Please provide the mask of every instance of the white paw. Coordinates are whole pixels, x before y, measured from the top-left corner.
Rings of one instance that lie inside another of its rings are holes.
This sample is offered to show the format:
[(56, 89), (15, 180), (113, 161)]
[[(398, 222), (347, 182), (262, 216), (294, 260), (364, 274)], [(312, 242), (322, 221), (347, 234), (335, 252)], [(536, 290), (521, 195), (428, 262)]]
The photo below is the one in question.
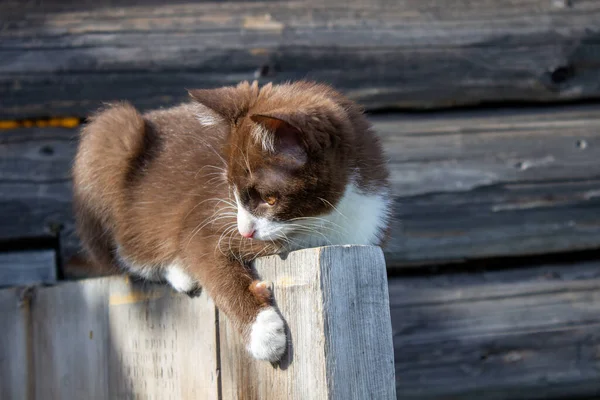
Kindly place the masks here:
[(165, 269), (164, 277), (175, 290), (179, 292), (183, 292), (187, 293), (195, 289), (197, 286), (196, 282), (176, 263), (173, 263)]
[(266, 360), (272, 362), (278, 361), (286, 350), (287, 345), (287, 341), (284, 328), (284, 323), (282, 319), (273, 307), (269, 307), (260, 311), (254, 323), (252, 324), (248, 349), (253, 357), (260, 360)]

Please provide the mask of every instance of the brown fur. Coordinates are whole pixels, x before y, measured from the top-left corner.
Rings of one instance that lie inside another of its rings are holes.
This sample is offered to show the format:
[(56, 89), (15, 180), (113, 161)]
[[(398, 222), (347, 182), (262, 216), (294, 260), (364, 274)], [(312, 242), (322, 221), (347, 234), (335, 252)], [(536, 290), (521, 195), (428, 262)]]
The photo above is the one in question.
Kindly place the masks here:
[[(160, 278), (161, 268), (177, 260), (212, 296), (218, 307), (233, 319), (245, 336), (257, 313), (272, 301), (263, 284), (258, 286), (246, 264), (255, 257), (280, 252), (282, 243), (245, 239), (237, 232), (232, 190), (234, 184), (244, 195), (242, 201), (258, 215), (277, 220), (327, 213), (338, 202), (353, 173), (359, 187), (365, 191), (387, 188), (387, 174), (381, 148), (359, 107), (327, 86), (305, 82), (277, 86), (243, 83), (237, 86), (211, 90), (194, 90), (190, 92), (194, 101), (170, 109), (150, 112), (142, 116), (128, 103), (115, 104), (97, 113), (83, 130), (74, 168), (75, 204), (79, 233), (92, 262), (107, 269), (127, 264), (143, 266), (148, 277)], [(265, 151), (257, 132), (273, 134), (273, 151)], [(200, 124), (198, 115), (212, 118), (218, 122), (210, 126)], [(273, 207), (265, 205), (264, 198), (272, 195), (277, 200)]]

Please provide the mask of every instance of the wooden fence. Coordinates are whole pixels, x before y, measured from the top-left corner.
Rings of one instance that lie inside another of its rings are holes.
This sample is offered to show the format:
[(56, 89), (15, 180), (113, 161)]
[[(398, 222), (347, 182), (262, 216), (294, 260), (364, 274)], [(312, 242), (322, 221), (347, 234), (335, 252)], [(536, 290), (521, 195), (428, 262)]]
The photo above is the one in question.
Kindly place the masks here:
[(285, 259), (275, 256), (260, 259), (254, 264), (260, 276), (273, 282), (276, 302), (287, 324), (289, 344), (285, 358), (276, 366), (250, 358), (237, 332), (224, 315), (219, 313), (206, 293), (194, 299), (175, 293), (164, 285), (135, 286), (127, 279), (118, 277), (87, 280), (42, 288), (0, 290), (0, 319), (5, 329), (0, 338), (0, 399), (154, 399), (158, 400), (217, 399), (313, 399), (318, 400), (395, 399), (394, 359), (386, 273), (383, 253), (376, 247), (348, 246), (312, 249), (290, 253)]

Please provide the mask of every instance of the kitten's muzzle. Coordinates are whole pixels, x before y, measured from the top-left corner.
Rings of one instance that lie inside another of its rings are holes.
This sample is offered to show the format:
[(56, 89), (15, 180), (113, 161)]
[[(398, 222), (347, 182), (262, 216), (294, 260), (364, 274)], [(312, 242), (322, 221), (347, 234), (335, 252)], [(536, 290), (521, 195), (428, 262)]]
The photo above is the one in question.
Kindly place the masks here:
[(254, 234), (255, 234), (255, 230), (252, 230), (248, 232), (242, 232), (240, 229), (239, 231), (240, 233), (243, 237), (248, 238), (253, 238)]
[(257, 219), (241, 205), (238, 202), (237, 219), (237, 224), (238, 230), (241, 235), (246, 238), (252, 238), (255, 236), (257, 229)]

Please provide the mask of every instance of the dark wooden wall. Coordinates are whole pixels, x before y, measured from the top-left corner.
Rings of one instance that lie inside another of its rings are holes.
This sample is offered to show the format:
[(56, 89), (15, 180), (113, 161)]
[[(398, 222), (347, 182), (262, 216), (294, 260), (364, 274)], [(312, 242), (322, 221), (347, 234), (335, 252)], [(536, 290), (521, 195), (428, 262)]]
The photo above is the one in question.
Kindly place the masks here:
[[(0, 59), (0, 117), (52, 115), (77, 113), (83, 115), (100, 101), (128, 98), (140, 107), (155, 107), (183, 99), (185, 87), (219, 86), (257, 77), (264, 81), (281, 81), (306, 77), (330, 82), (370, 108), (407, 107), (424, 108), (505, 101), (550, 101), (594, 98), (600, 94), (600, 27), (598, 21), (600, 3), (594, 0), (410, 0), (406, 1), (360, 0), (323, 2), (314, 0), (233, 2), (229, 1), (176, 2), (169, 5), (155, 1), (42, 1), (26, 3), (16, 0), (4, 0), (0, 5)], [(125, 6), (111, 7), (111, 3)]]
[(69, 167), (77, 144), (77, 129), (61, 127), (25, 127), (24, 118), (71, 116), (81, 118), (105, 101), (128, 99), (143, 109), (170, 105), (186, 98), (185, 88), (218, 86), (256, 78), (264, 82), (308, 78), (329, 82), (366, 106), (389, 155), (396, 206), (392, 241), (387, 250), (399, 398), (573, 399), (600, 396), (600, 102), (600, 3), (592, 0), (487, 0), (331, 1), (175, 2), (166, 5), (156, 1), (41, 1), (25, 3), (7, 0), (0, 2), (0, 116), (6, 127), (22, 126), (0, 132), (0, 277), (4, 284), (21, 284), (24, 275), (8, 280), (22, 256), (31, 260), (27, 274), (40, 283), (75, 274), (79, 247), (72, 225)]

